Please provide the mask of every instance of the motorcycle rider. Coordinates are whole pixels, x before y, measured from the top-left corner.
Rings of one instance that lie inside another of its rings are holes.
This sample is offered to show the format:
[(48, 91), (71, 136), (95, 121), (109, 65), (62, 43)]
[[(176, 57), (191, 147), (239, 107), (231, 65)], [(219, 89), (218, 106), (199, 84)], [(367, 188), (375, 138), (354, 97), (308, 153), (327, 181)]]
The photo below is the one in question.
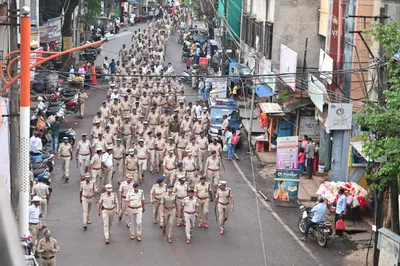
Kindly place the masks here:
[(304, 234), (305, 236), (302, 238), (300, 238), (301, 241), (306, 242), (307, 240), (307, 236), (311, 227), (316, 224), (325, 222), (325, 215), (327, 211), (327, 207), (326, 207), (324, 198), (323, 197), (319, 197), (318, 200), (319, 203), (311, 209), (311, 211), (313, 214), (313, 216), (311, 220), (307, 223)]

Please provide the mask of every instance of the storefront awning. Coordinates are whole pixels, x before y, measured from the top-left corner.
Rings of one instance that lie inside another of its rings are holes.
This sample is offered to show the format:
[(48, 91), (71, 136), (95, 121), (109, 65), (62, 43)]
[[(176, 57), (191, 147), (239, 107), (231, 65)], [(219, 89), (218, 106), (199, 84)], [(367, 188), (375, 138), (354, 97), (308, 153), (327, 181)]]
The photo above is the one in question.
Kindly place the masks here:
[(273, 94), (269, 88), (265, 85), (257, 85), (256, 88), (256, 92), (257, 96), (262, 97), (260, 98), (267, 97), (273, 96)]
[(277, 103), (260, 103), (259, 105), (261, 109), (262, 112), (268, 114), (281, 114), (283, 115), (284, 113), (279, 104)]

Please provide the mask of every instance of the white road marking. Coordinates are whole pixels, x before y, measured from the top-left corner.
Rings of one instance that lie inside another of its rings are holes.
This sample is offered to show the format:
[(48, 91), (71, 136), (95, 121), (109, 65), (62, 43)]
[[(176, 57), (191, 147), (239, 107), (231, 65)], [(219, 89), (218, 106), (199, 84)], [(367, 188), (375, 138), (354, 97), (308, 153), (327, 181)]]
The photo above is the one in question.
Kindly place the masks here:
[(243, 172), (238, 165), (236, 161), (233, 160), (232, 162), (242, 178), (253, 192), (256, 194), (260, 201), (271, 213), (275, 218), (284, 228), (294, 239), (310, 256), (318, 265), (323, 265), (312, 252), (311, 250), (306, 247), (304, 242), (302, 242), (299, 238), (289, 227), (280, 217), (265, 200), (262, 199), (261, 195), (258, 194), (255, 188), (246, 177)]

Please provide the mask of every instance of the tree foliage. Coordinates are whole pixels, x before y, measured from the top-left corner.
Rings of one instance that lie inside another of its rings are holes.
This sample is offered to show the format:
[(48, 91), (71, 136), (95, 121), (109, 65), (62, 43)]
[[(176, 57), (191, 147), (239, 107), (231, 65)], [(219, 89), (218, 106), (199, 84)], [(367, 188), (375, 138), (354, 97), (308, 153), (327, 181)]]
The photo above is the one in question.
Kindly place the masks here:
[(83, 2), (82, 7), (83, 5), (82, 11), (83, 15), (82, 16), (83, 21), (82, 22), (88, 25), (93, 24), (100, 18), (101, 14), (101, 1), (97, 0), (83, 0)]
[(372, 36), (374, 41), (379, 43), (385, 51), (385, 58), (388, 63), (385, 68), (388, 74), (388, 83), (376, 89), (383, 90), (383, 86), (387, 88), (383, 93), (385, 97), (385, 101), (379, 103), (368, 100), (364, 109), (356, 114), (356, 118), (359, 125), (368, 129), (368, 133), (361, 134), (361, 137), (364, 141), (363, 152), (373, 161), (382, 161), (377, 167), (367, 173), (367, 179), (371, 182), (373, 187), (385, 189), (390, 183), (396, 181), (400, 172), (400, 81), (399, 77), (400, 71), (400, 63), (392, 57), (400, 51), (400, 24), (395, 21), (384, 24), (376, 24), (365, 32)]

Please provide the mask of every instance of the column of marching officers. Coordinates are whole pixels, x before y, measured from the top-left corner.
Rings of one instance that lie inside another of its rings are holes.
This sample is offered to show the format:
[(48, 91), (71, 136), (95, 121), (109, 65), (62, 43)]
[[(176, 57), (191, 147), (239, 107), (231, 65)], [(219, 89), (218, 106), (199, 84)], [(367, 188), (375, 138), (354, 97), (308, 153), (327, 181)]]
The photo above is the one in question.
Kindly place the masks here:
[[(193, 104), (186, 99), (184, 86), (179, 79), (166, 75), (157, 67), (163, 64), (166, 46), (171, 33), (186, 15), (184, 11), (172, 17), (168, 16), (149, 25), (148, 31), (135, 31), (132, 37), (132, 49), (128, 50), (124, 44), (119, 53), (123, 62), (116, 66), (115, 75), (111, 76), (107, 98), (102, 103), (97, 114), (93, 119), (93, 126), (89, 135), (84, 133), (77, 146), (75, 157), (79, 165), (82, 180), (79, 197), (83, 210), (83, 226), (85, 231), (91, 223), (90, 216), (92, 205), (98, 203), (98, 214), (103, 221), (105, 241), (109, 243), (112, 224), (116, 215), (120, 222), (125, 214), (131, 239), (142, 240), (142, 217), (147, 203), (152, 204), (153, 223), (160, 225), (161, 233), (166, 236), (168, 243), (172, 243), (173, 226), (185, 226), (187, 244), (191, 242), (193, 227), (208, 228), (208, 217), (211, 201), (217, 214), (221, 236), (225, 231), (225, 223), (234, 208), (233, 193), (221, 179), (222, 173), (222, 148), (215, 138), (210, 144), (205, 132), (211, 122), (207, 108), (201, 106), (199, 102)], [(148, 172), (161, 175), (151, 189), (148, 202), (141, 187)], [(119, 186), (118, 192), (113, 191), (113, 179)], [(68, 155), (72, 158), (72, 152), (68, 149)], [(126, 76), (130, 74), (137, 76)]]

